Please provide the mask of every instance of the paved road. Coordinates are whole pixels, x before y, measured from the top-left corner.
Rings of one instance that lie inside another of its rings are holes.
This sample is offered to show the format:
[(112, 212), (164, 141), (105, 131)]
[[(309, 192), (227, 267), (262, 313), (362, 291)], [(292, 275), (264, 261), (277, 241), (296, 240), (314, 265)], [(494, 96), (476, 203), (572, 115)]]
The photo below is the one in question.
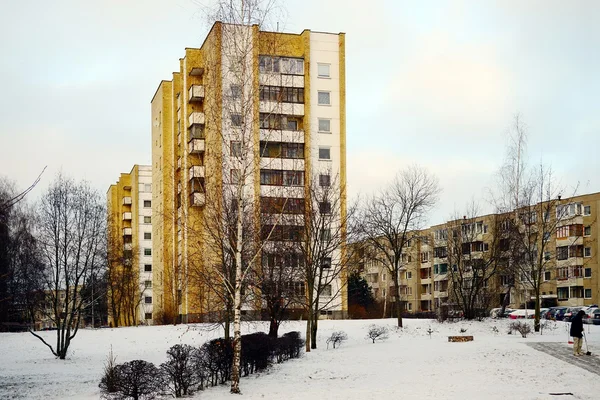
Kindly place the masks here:
[[(531, 343), (527, 343), (530, 347), (553, 356), (561, 360), (577, 366), (600, 376), (600, 357), (598, 354), (598, 349), (590, 348), (592, 355), (590, 356), (585, 355), (577, 357), (573, 355), (572, 345), (567, 345), (566, 343), (536, 342)], [(585, 351), (585, 343), (582, 350)]]

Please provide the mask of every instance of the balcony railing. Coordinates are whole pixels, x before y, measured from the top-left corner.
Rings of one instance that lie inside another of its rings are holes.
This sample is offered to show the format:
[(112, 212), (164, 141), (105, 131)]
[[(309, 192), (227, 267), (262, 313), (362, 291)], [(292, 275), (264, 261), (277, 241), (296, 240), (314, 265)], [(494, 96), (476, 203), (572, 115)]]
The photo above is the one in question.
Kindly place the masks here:
[(128, 196), (123, 198), (123, 205), (131, 205), (132, 203), (132, 197), (131, 197)]
[(189, 89), (189, 101), (191, 102), (198, 101), (202, 101), (204, 98), (204, 86), (200, 85), (192, 85)]
[(123, 220), (131, 220), (132, 218), (132, 213), (130, 212), (124, 212), (123, 215)]
[(126, 236), (131, 236), (132, 234), (132, 228), (128, 227), (124, 228), (123, 229), (123, 235)]
[(199, 125), (204, 125), (205, 123), (205, 117), (204, 113), (200, 112), (193, 112), (189, 115), (188, 122), (188, 126), (191, 127), (196, 124)]
[(190, 139), (189, 143), (188, 144), (188, 150), (190, 154), (196, 154), (201, 153), (205, 151), (205, 143), (204, 139)]
[(203, 193), (198, 192), (196, 193), (191, 193), (189, 197), (189, 200), (190, 206), (204, 206), (206, 201), (205, 194)]
[(189, 179), (200, 178), (204, 178), (205, 174), (205, 167), (203, 166), (191, 166), (189, 170)]

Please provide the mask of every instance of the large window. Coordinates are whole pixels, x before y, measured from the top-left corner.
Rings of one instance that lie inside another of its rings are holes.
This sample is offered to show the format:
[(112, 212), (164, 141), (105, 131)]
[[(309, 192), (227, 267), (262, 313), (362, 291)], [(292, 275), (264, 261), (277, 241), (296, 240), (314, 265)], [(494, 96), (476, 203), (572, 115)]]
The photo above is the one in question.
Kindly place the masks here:
[(329, 119), (318, 118), (318, 131), (321, 132), (326, 133), (330, 133), (331, 131), (331, 120)]
[(569, 251), (568, 246), (562, 246), (556, 248), (556, 256), (557, 260), (565, 260), (567, 259), (569, 255)]
[(300, 159), (304, 159), (304, 144), (300, 143), (290, 143), (270, 142), (260, 141), (260, 153), (261, 157), (277, 158)]
[(319, 186), (325, 187), (329, 187), (330, 185), (330, 175), (326, 174), (320, 174), (319, 177)]
[(569, 288), (567, 287), (560, 287), (558, 288), (557, 289), (557, 296), (559, 301), (566, 300), (568, 300), (569, 296)]
[(278, 73), (294, 75), (304, 75), (304, 60), (300, 58), (277, 57), (269, 56), (260, 56), (259, 61), (259, 71), (262, 73)]
[(149, 248), (144, 248), (144, 255), (147, 256), (151, 256), (152, 254), (151, 249)]
[(301, 118), (292, 116), (279, 114), (260, 113), (260, 129), (287, 130), (291, 130), (295, 131), (299, 129)]
[(286, 186), (304, 186), (304, 172), (302, 171), (274, 170), (262, 169), (260, 174), (261, 178), (261, 185)]
[(259, 99), (262, 101), (269, 101), (289, 103), (304, 103), (304, 88), (290, 87), (268, 86), (261, 86), (259, 90)]

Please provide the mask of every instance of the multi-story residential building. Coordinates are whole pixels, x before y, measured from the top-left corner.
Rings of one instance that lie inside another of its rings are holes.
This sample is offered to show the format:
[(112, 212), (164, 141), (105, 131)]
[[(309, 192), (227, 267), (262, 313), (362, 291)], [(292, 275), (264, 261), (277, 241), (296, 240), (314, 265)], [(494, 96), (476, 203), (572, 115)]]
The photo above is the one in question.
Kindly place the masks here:
[(153, 320), (154, 304), (153, 288), (152, 243), (152, 166), (134, 165), (130, 173), (122, 173), (116, 184), (110, 186), (107, 193), (109, 266), (111, 270), (109, 286), (109, 322), (113, 325), (128, 325), (151, 324)]
[[(527, 306), (532, 309), (535, 298), (533, 289), (524, 272), (509, 268), (509, 255), (504, 253), (505, 229), (504, 224), (517, 218), (522, 230), (526, 224), (535, 224), (543, 207), (538, 205), (526, 213), (522, 210), (517, 212), (470, 217), (433, 226), (420, 232), (411, 232), (409, 236), (413, 238), (404, 250), (400, 275), (401, 289), (400, 297), (406, 311), (421, 312), (438, 310), (443, 306), (456, 306), (456, 284), (468, 288), (477, 282), (472, 269), (479, 271), (483, 281), (484, 293), (490, 297), (483, 302), (497, 308), (503, 303), (505, 296), (509, 296), (508, 306), (516, 308)], [(600, 265), (598, 255), (600, 240), (598, 220), (600, 209), (600, 193), (593, 193), (555, 201), (547, 208), (548, 232), (539, 233), (539, 227), (532, 230), (544, 242), (544, 246), (532, 244), (530, 250), (534, 252), (544, 248), (542, 276), (540, 288), (541, 306), (546, 307), (560, 305), (569, 306), (599, 304), (600, 298)], [(393, 282), (387, 269), (374, 258), (367, 258), (360, 261), (360, 271), (372, 288), (377, 302), (389, 302), (394, 299)]]
[[(264, 32), (253, 26), (230, 25), (216, 22), (200, 48), (187, 48), (172, 79), (161, 81), (152, 100), (153, 247), (153, 273), (154, 305), (165, 322), (178, 320), (190, 322), (214, 319), (222, 308), (203, 282), (194, 277), (205, 275), (219, 262), (206, 221), (214, 215), (214, 210), (226, 207), (224, 197), (242, 180), (253, 208), (250, 213), (259, 219), (277, 209), (288, 215), (280, 221), (281, 229), (268, 229), (275, 236), (295, 240), (301, 228), (305, 202), (309, 201), (309, 185), (315, 181), (324, 186), (334, 185), (341, 199), (338, 212), (344, 214), (346, 206), (345, 91), (345, 35), (306, 31), (299, 34)], [(342, 292), (323, 314), (335, 317), (346, 315), (346, 291)], [(262, 308), (260, 303), (244, 304), (245, 312)], [(337, 280), (330, 293), (337, 293), (343, 282)], [(241, 165), (240, 159), (250, 160), (250, 173), (247, 165)], [(303, 292), (303, 282), (297, 282), (298, 292)]]

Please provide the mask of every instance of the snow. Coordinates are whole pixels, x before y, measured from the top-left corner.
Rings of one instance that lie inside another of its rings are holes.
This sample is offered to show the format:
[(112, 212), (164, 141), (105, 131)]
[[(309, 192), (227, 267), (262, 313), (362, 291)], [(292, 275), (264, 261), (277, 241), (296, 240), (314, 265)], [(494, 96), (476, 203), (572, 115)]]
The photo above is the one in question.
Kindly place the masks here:
[[(526, 346), (527, 342), (561, 342), (567, 349), (568, 323), (555, 322), (552, 329), (523, 338), (518, 334), (507, 335), (509, 320), (465, 321), (441, 324), (430, 320), (404, 319), (404, 329), (395, 329), (395, 320), (341, 320), (319, 321), (318, 348), (297, 359), (274, 365), (269, 371), (241, 379), (241, 388), (245, 399), (362, 399), (366, 396), (375, 398), (492, 400), (497, 399), (557, 399), (548, 393), (571, 392), (578, 399), (598, 399), (600, 391), (600, 380), (597, 375)], [(0, 333), (0, 399), (48, 399), (57, 398), (90, 399), (100, 397), (98, 385), (106, 357), (112, 347), (118, 363), (140, 358), (158, 364), (166, 359), (165, 350), (177, 343), (200, 344), (222, 333), (206, 325), (182, 325), (90, 330), (80, 330), (73, 342), (67, 361), (56, 360), (41, 342), (28, 333)], [(389, 339), (373, 344), (366, 336), (370, 324), (385, 325), (390, 328)], [(593, 356), (600, 350), (600, 326), (585, 325), (585, 329)], [(348, 334), (348, 340), (339, 348), (327, 350), (325, 341), (332, 332), (341, 330)], [(196, 397), (204, 399), (220, 399), (229, 397), (227, 385), (201, 391)], [(284, 323), (279, 333), (295, 330), (305, 333), (305, 323), (300, 320)], [(473, 342), (449, 343), (446, 336), (463, 334), (475, 336)], [(269, 329), (265, 322), (244, 324), (244, 333)], [(42, 332), (47, 339), (52, 340), (56, 332)]]

